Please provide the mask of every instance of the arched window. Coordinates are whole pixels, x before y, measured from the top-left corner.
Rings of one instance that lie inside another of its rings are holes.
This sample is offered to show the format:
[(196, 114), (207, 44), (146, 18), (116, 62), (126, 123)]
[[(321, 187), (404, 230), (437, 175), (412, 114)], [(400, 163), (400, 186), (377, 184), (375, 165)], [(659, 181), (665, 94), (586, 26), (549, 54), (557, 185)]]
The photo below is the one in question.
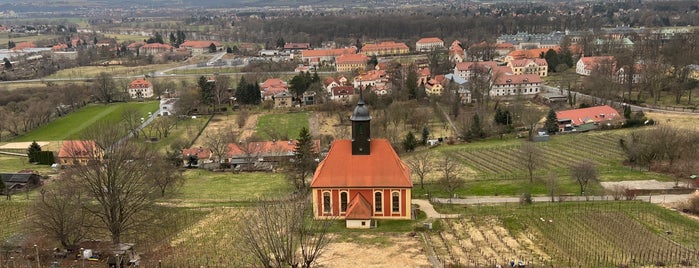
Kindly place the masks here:
[(346, 213), (348, 202), (348, 192), (341, 192), (340, 195), (340, 212), (344, 213), (345, 211)]
[(381, 212), (382, 210), (382, 193), (380, 192), (375, 192), (375, 212)]
[(399, 212), (400, 212), (400, 196), (399, 192), (392, 192), (392, 212), (396, 213)]
[(323, 212), (326, 213), (331, 213), (331, 201), (330, 192), (324, 192), (323, 195)]

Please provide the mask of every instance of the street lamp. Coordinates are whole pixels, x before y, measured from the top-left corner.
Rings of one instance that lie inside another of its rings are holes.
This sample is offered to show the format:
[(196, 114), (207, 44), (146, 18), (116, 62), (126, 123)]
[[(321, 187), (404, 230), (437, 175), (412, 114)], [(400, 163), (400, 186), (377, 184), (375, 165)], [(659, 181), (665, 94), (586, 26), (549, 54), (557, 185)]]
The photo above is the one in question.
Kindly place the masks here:
[(33, 246), (35, 250), (37, 263), (37, 267), (40, 268), (41, 268), (40, 259), (38, 248), (36, 244), (33, 245)]
[(84, 258), (85, 260), (84, 253), (84, 248), (80, 248), (80, 253), (81, 263), (81, 267), (84, 268)]

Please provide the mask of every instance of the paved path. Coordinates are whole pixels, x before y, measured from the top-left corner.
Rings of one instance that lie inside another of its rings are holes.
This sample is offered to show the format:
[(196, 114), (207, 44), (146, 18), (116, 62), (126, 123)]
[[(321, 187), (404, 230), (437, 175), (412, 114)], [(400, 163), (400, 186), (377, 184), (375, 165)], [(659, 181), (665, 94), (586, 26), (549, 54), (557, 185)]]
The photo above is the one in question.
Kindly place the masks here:
[(457, 218), (461, 215), (457, 214), (443, 214), (439, 213), (434, 209), (432, 205), (428, 200), (420, 199), (412, 199), (411, 203), (419, 206), (420, 210), (425, 212), (428, 218)]
[[(432, 198), (433, 202), (449, 204), (475, 205), (480, 204), (507, 203), (515, 203), (519, 202), (519, 197), (483, 196), (469, 196), (471, 197), (457, 198)], [(666, 194), (664, 195), (659, 195), (637, 196), (634, 200), (640, 200), (658, 204), (664, 204), (678, 202), (687, 200), (695, 194)], [(565, 196), (563, 200), (559, 197), (554, 198), (555, 201), (612, 201), (614, 200), (613, 196), (590, 196), (586, 197), (582, 196)], [(551, 197), (547, 196), (537, 196), (531, 198), (535, 202), (551, 202)], [(422, 206), (419, 208), (427, 212)], [(427, 200), (419, 200), (423, 202)], [(433, 209), (431, 205), (429, 209)], [(420, 204), (413, 202), (413, 204)], [(438, 214), (436, 211), (434, 213)]]

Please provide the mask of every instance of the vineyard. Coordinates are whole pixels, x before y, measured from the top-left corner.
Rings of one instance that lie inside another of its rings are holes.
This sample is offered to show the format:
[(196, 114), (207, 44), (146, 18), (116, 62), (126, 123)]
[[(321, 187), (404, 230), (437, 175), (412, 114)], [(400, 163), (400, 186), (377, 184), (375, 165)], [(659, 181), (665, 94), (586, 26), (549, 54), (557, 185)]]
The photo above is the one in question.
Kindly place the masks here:
[[(9, 237), (17, 233), (22, 228), (26, 214), (27, 210), (27, 202), (19, 201), (4, 201), (0, 203), (0, 215), (3, 215), (0, 218), (0, 226), (3, 226), (0, 229), (0, 241), (3, 241)], [(6, 198), (3, 195), (2, 198)]]
[(441, 263), (468, 266), (488, 266), (509, 264), (510, 261), (522, 262), (532, 266), (600, 267), (643, 266), (689, 266), (699, 264), (699, 234), (695, 230), (699, 227), (699, 223), (674, 212), (651, 204), (638, 202), (575, 202), (577, 203), (539, 204), (528, 206), (480, 206), (463, 208), (464, 217), (451, 220), (442, 220), (441, 231), (428, 233), (428, 239)]

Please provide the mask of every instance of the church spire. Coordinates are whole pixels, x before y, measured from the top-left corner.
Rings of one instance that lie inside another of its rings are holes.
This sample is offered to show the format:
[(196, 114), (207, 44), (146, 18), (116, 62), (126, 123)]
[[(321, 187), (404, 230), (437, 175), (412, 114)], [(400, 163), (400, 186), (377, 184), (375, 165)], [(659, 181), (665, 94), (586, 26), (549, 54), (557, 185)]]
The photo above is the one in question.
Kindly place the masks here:
[(352, 122), (352, 155), (370, 155), (370, 125), (371, 117), (368, 109), (365, 105), (363, 98), (362, 88), (361, 85), (359, 86), (360, 94), (359, 99), (357, 104), (350, 119)]

